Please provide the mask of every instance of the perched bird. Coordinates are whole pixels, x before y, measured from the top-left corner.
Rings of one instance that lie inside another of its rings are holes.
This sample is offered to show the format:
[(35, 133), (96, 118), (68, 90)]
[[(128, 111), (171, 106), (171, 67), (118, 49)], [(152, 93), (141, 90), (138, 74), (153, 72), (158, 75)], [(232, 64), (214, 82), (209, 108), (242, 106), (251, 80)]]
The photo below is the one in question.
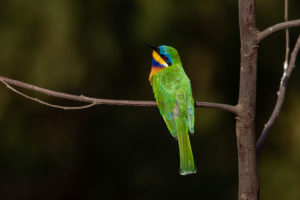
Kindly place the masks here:
[(194, 162), (188, 131), (194, 134), (194, 101), (192, 95), (191, 85), (189, 79), (184, 71), (179, 55), (176, 49), (170, 46), (162, 45), (158, 47), (154, 47), (150, 45), (146, 45), (153, 50), (152, 55), (152, 66), (149, 78), (150, 83), (152, 86), (155, 98), (160, 112), (172, 136), (178, 139), (180, 159), (180, 174), (184, 175), (196, 173), (196, 168)]

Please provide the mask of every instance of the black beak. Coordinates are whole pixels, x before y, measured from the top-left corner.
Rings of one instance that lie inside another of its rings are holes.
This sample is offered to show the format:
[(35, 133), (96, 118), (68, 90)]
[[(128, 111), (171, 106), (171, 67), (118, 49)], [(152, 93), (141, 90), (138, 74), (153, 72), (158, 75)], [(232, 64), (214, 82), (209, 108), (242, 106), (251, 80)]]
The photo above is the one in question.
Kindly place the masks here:
[(153, 46), (148, 44), (146, 44), (144, 45), (150, 48), (158, 53), (159, 53), (159, 48)]

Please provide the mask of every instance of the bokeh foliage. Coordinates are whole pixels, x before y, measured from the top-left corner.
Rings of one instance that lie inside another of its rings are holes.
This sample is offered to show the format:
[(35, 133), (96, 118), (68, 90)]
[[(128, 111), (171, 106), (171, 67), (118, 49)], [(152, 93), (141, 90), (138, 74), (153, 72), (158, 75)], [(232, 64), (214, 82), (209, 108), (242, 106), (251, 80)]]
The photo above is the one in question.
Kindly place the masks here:
[[(239, 74), (239, 40), (237, 2), (230, 0), (174, 1), (144, 0), (119, 0), (83, 1), (57, 0), (47, 1), (29, 0), (25, 1), (13, 0), (0, 0), (0, 74), (47, 88), (71, 93), (104, 98), (148, 100), (154, 99), (148, 81), (151, 57), (150, 51), (144, 47), (143, 43), (172, 45), (179, 50), (186, 71), (192, 82), (195, 100), (218, 102), (233, 104), (237, 103)], [(221, 111), (202, 109), (197, 109), (196, 118), (196, 133), (191, 140), (198, 172), (196, 175), (184, 177), (178, 175), (179, 160), (177, 142), (173, 140), (156, 108), (145, 108), (106, 106), (100, 106), (85, 110), (75, 111), (63, 111), (50, 108), (29, 101), (11, 92), (3, 86), (0, 91), (0, 199), (162, 199), (235, 199), (237, 195), (237, 166), (234, 119), (232, 115)], [(281, 114), (263, 148), (259, 161), (262, 199), (279, 199), (292, 200), (300, 198), (300, 127), (298, 122), (300, 118), (300, 73), (296, 67), (288, 88), (286, 101)], [(257, 130), (261, 130), (275, 103), (284, 57), (284, 35), (282, 31), (263, 41), (259, 51), (257, 123)], [(257, 14), (258, 26), (262, 29), (283, 20), (283, 1), (264, 0), (257, 2)], [(290, 19), (300, 18), (300, 1), (290, 0)], [(27, 91), (27, 93), (44, 99), (53, 103), (68, 105), (77, 105), (72, 102), (62, 101)], [(291, 33), (291, 44), (293, 45), (300, 28), (292, 28)]]

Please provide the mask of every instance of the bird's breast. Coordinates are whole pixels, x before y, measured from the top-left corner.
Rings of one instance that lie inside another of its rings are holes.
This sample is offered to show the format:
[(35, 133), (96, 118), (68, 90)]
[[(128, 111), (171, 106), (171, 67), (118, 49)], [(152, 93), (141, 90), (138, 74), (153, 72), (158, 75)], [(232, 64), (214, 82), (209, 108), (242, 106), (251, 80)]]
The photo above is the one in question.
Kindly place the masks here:
[(160, 67), (158, 67), (152, 66), (151, 71), (149, 76), (149, 80), (152, 86), (152, 84), (153, 76), (162, 70), (164, 69)]

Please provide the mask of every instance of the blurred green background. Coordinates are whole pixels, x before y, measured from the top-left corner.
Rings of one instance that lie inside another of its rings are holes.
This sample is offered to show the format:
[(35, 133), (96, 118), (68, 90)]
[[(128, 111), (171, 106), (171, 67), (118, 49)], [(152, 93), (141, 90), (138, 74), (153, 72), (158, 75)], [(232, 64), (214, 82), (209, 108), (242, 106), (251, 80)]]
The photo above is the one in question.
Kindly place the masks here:
[[(142, 0), (103, 0), (99, 1), (61, 0), (44, 1), (34, 0), (0, 0), (0, 75), (58, 91), (101, 98), (143, 100), (153, 100), (153, 95), (148, 80), (151, 62), (151, 52), (142, 44), (147, 43), (155, 45), (166, 44), (174, 46), (179, 50), (185, 69), (191, 80), (195, 99), (199, 101), (208, 101), (233, 104), (237, 103), (239, 75), (239, 42), (237, 1), (229, 0), (176, 1)], [(208, 109), (197, 109), (196, 118), (196, 133), (191, 140), (198, 172), (196, 175), (183, 177), (178, 174), (179, 163), (177, 142), (172, 138), (156, 108), (107, 106), (99, 106), (84, 110), (74, 111), (64, 111), (50, 108), (28, 100), (13, 93), (2, 85), (0, 91), (0, 199), (6, 200), (15, 199), (29, 200), (34, 199), (90, 199), (237, 199), (237, 163), (235, 133), (235, 123), (233, 115), (220, 111)], [(289, 84), (286, 99), (282, 111), (263, 147), (259, 161), (261, 184), (261, 197), (265, 200), (283, 199), (288, 200), (300, 199), (300, 72), (296, 67)], [(281, 76), (284, 57), (284, 32), (281, 31), (262, 42), (259, 50), (257, 124), (257, 129), (259, 133), (270, 114), (276, 99), (276, 94)], [(283, 20), (283, 1), (262, 0), (257, 2), (257, 24), (261, 30)], [(52, 98), (29, 91), (24, 92), (56, 104), (69, 105), (79, 105), (75, 103)], [(300, 18), (300, 1), (290, 0), (290, 19)], [(290, 31), (292, 48), (300, 29), (295, 27)], [(300, 66), (300, 58), (296, 64)]]

